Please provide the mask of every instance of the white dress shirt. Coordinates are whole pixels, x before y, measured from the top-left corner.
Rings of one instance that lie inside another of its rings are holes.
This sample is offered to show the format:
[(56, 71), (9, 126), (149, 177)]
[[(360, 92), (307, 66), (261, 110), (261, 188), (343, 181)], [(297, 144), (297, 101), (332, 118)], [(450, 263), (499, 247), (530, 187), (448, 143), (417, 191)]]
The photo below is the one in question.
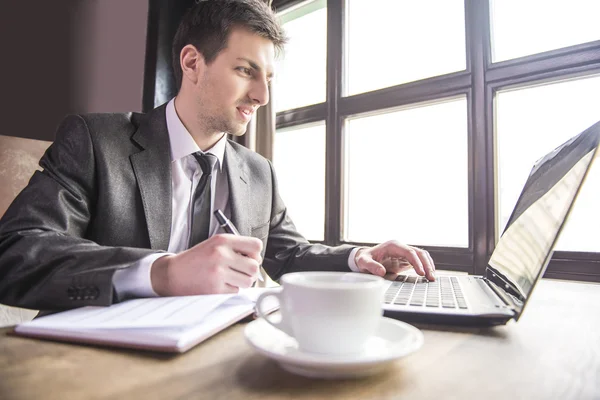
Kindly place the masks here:
[[(117, 294), (120, 299), (132, 297), (153, 297), (157, 296), (152, 287), (150, 273), (153, 262), (157, 259), (169, 254), (175, 254), (187, 249), (190, 235), (191, 221), (191, 210), (194, 192), (202, 175), (202, 171), (198, 163), (192, 154), (201, 151), (192, 137), (181, 121), (175, 109), (174, 98), (166, 106), (166, 120), (171, 150), (172, 192), (172, 210), (171, 233), (167, 252), (158, 252), (143, 258), (130, 267), (115, 271), (113, 282)], [(211, 212), (218, 208), (224, 211), (225, 215), (230, 217), (230, 211), (228, 203), (229, 188), (227, 175), (223, 169), (223, 164), (227, 135), (223, 136), (208, 152), (216, 156), (218, 161), (213, 168), (211, 179)], [(354, 248), (348, 259), (349, 267), (352, 271), (359, 271), (353, 259), (358, 248)], [(209, 231), (211, 236), (218, 232), (220, 228), (215, 218), (211, 218)]]

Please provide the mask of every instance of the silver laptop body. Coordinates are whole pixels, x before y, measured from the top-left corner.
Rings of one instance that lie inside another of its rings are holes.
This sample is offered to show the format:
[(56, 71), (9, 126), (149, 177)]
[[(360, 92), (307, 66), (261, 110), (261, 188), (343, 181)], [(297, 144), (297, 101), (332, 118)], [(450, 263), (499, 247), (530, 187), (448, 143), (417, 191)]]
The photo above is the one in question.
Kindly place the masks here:
[(503, 233), (492, 254), (486, 268), (485, 276), (438, 276), (435, 282), (429, 282), (423, 277), (400, 275), (396, 281), (389, 281), (383, 307), (386, 316), (417, 323), (439, 323), (453, 325), (493, 325), (504, 324), (511, 319), (518, 320), (536, 284), (542, 276), (549, 262), (560, 233), (595, 157), (600, 139), (600, 121), (554, 150), (535, 163)]

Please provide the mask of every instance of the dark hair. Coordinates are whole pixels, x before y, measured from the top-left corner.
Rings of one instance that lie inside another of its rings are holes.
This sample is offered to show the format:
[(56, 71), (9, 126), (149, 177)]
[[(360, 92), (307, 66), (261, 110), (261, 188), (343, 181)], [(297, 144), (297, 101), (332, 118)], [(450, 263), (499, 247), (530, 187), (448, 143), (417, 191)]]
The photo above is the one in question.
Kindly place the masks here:
[(237, 27), (243, 27), (273, 42), (277, 51), (281, 51), (287, 39), (279, 23), (273, 10), (262, 0), (197, 0), (195, 5), (188, 10), (181, 21), (174, 38), (172, 48), (172, 62), (177, 88), (181, 88), (182, 72), (179, 60), (181, 50), (188, 44), (193, 44), (203, 56), (207, 64), (211, 63), (226, 46), (231, 29)]

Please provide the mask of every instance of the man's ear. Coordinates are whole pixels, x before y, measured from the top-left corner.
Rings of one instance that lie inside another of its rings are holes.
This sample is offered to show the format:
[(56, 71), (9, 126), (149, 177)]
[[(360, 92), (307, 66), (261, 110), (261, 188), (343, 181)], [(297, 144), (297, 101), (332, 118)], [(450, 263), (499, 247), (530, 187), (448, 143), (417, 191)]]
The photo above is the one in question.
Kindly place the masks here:
[(192, 45), (188, 44), (181, 49), (180, 56), (180, 63), (182, 70), (182, 79), (191, 81), (195, 85), (204, 72), (206, 66), (203, 55)]

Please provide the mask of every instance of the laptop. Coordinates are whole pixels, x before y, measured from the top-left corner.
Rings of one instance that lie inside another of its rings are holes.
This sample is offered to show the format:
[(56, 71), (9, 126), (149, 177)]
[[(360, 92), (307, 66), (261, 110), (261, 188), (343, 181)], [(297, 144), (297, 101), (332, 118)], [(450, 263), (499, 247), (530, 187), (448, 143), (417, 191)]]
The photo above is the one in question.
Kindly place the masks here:
[(423, 323), (439, 323), (453, 325), (500, 325), (520, 318), (537, 282), (541, 279), (553, 253), (553, 249), (581, 187), (597, 153), (600, 139), (600, 121), (537, 161), (532, 169), (504, 230), (491, 256), (483, 276), (468, 275), (450, 276), (439, 275), (433, 283), (421, 276), (401, 275), (394, 281), (389, 281), (384, 300), (384, 315), (410, 322)]

